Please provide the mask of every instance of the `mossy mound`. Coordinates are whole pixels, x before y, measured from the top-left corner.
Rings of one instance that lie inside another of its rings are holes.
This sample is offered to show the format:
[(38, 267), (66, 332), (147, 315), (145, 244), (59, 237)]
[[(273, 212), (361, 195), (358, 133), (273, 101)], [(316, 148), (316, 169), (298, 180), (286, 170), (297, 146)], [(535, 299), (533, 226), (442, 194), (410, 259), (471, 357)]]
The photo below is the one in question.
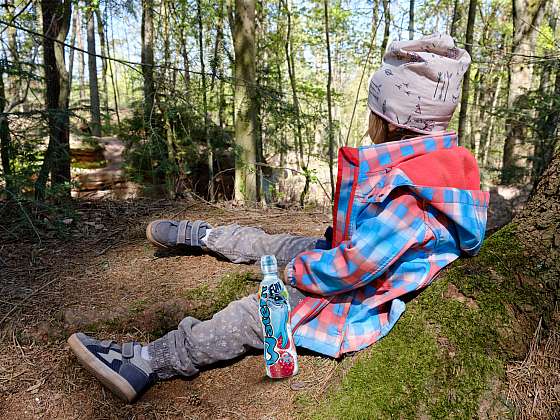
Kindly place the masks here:
[[(407, 310), (392, 332), (373, 347), (351, 367), (339, 386), (334, 387), (316, 410), (306, 416), (312, 418), (435, 418), (510, 417), (514, 415), (514, 408), (508, 405), (504, 394), (506, 361), (522, 357), (526, 353), (527, 345), (541, 316), (545, 325), (557, 299), (557, 291), (549, 290), (537, 281), (547, 268), (526, 254), (515, 226), (510, 225), (488, 238), (478, 257), (458, 261), (429, 287), (407, 305)], [(300, 405), (305, 406), (307, 398), (302, 396)], [(310, 412), (301, 407), (301, 412)]]

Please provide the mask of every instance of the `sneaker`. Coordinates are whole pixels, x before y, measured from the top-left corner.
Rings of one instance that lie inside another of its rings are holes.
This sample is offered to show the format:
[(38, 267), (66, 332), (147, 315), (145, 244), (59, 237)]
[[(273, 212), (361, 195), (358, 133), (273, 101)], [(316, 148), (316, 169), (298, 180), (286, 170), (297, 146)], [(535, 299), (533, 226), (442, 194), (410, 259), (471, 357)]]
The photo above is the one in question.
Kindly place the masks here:
[(148, 224), (146, 231), (147, 239), (153, 244), (161, 248), (171, 248), (179, 246), (200, 247), (205, 246), (200, 240), (205, 237), (206, 233), (211, 227), (207, 222), (198, 220), (193, 222), (185, 220), (180, 221), (166, 220), (157, 220)]
[(74, 333), (67, 339), (71, 349), (83, 366), (96, 376), (98, 380), (120, 398), (130, 403), (134, 401), (156, 381), (156, 375), (148, 363), (141, 356), (142, 347), (139, 343), (133, 342), (124, 343), (122, 347), (112, 341), (98, 341), (82, 333)]

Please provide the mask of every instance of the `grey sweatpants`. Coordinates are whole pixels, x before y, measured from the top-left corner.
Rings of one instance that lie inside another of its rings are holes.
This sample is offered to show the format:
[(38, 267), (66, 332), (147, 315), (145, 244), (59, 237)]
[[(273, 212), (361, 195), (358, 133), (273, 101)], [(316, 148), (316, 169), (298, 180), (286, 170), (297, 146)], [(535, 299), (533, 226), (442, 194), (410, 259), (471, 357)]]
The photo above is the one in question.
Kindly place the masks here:
[[(191, 376), (197, 373), (202, 367), (221, 361), (232, 359), (241, 355), (251, 348), (263, 350), (263, 334), (258, 313), (258, 303), (256, 293), (239, 300), (232, 302), (224, 309), (213, 316), (211, 320), (201, 321), (189, 316), (182, 320), (177, 329), (148, 345), (152, 368), (161, 380), (177, 375)], [(280, 266), (284, 266), (302, 251), (319, 248), (325, 250), (328, 246), (325, 239), (296, 236), (284, 234), (270, 235), (258, 228), (230, 225), (214, 228), (207, 239), (207, 248), (234, 263), (253, 263), (259, 261), (262, 255), (275, 255)], [(288, 285), (291, 307), (294, 308), (305, 296), (302, 292)]]

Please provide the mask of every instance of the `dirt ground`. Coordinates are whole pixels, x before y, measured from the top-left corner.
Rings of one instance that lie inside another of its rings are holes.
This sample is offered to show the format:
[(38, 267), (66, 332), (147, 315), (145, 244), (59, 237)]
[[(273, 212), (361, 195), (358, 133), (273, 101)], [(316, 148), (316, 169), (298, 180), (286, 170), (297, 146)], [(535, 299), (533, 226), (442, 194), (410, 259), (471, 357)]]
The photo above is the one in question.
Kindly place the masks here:
[(172, 380), (156, 385), (136, 405), (125, 405), (103, 389), (76, 361), (70, 353), (65, 340), (69, 334), (95, 324), (103, 326), (93, 334), (104, 339), (147, 341), (154, 338), (143, 333), (141, 323), (128, 328), (111, 327), (111, 321), (139, 308), (145, 313), (164, 302), (173, 300), (202, 285), (212, 288), (228, 273), (257, 272), (253, 266), (233, 265), (207, 255), (160, 255), (145, 241), (144, 230), (148, 220), (164, 217), (204, 219), (214, 224), (234, 222), (264, 227), (270, 233), (285, 232), (320, 236), (331, 220), (326, 214), (283, 211), (260, 211), (219, 208), (192, 202), (140, 202), (131, 203), (95, 202), (80, 204), (76, 217), (64, 219), (72, 239), (14, 240), (4, 230), (0, 251), (1, 278), (0, 287), (0, 412), (3, 418), (152, 418), (159, 417), (214, 418), (260, 418), (264, 417), (287, 418), (294, 412), (294, 400), (301, 389), (322, 388), (322, 380), (336, 367), (333, 361), (310, 355), (300, 357), (301, 375), (286, 381), (270, 381), (265, 376), (261, 354), (252, 354), (235, 363), (204, 372), (190, 380)]
[[(254, 273), (256, 291), (259, 273), (254, 266), (233, 265), (208, 255), (178, 255), (157, 253), (145, 240), (144, 228), (151, 219), (164, 218), (204, 219), (213, 224), (236, 223), (258, 226), (271, 233), (286, 232), (320, 237), (331, 221), (330, 215), (318, 211), (258, 210), (209, 205), (198, 201), (139, 201), (124, 202), (98, 201), (81, 202), (74, 212), (53, 222), (53, 228), (24, 235), (12, 230), (6, 220), (0, 222), (0, 414), (7, 419), (66, 418), (154, 418), (171, 417), (227, 419), (293, 418), (298, 411), (297, 398), (302, 391), (312, 398), (321, 399), (339, 364), (327, 358), (304, 354), (300, 358), (300, 374), (288, 380), (272, 381), (265, 377), (261, 353), (252, 354), (238, 361), (206, 371), (189, 380), (171, 380), (156, 385), (135, 405), (126, 405), (107, 392), (92, 376), (79, 366), (66, 345), (66, 338), (73, 332), (83, 330), (103, 339), (149, 341), (157, 337), (146, 333), (151, 315), (165, 302), (181, 301), (188, 315), (188, 293), (205, 285), (212, 291), (227, 273)], [(56, 229), (66, 231), (66, 239), (56, 239)], [(123, 324), (122, 319), (133, 314), (136, 322)]]

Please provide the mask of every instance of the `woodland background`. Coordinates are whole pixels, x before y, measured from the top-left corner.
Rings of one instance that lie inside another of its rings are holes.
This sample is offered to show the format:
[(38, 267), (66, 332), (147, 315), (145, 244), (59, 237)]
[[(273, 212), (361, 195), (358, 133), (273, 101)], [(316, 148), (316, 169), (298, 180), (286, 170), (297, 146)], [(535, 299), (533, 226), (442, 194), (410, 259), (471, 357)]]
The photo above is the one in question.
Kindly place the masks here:
[[(460, 142), (474, 153), (482, 167), (484, 185), (509, 184), (532, 185), (546, 168), (558, 146), (560, 87), (559, 7), (557, 0), (485, 0), (363, 1), (221, 0), (139, 1), (3, 0), (0, 9), (0, 126), (1, 149), (0, 197), (23, 200), (51, 201), (98, 190), (121, 191), (120, 198), (146, 194), (175, 198), (193, 192), (212, 202), (220, 199), (281, 204), (327, 203), (333, 194), (337, 147), (366, 144), (366, 101), (368, 76), (378, 67), (389, 40), (414, 38), (435, 32), (450, 33), (472, 56), (472, 66), (466, 76), (459, 105), (450, 127), (458, 131)], [(105, 153), (113, 146), (117, 157)]]
[[(5, 419), (68, 418), (265, 418), (273, 412), (280, 418), (401, 418), (560, 418), (560, 157), (559, 151), (560, 95), (559, 0), (380, 0), (368, 1), (144, 0), (140, 1), (0, 0), (0, 412)], [(337, 147), (365, 144), (367, 79), (378, 66), (389, 41), (438, 32), (450, 32), (473, 59), (452, 124), (462, 143), (474, 153), (481, 167), (484, 187), (491, 189), (486, 240), (478, 257), (459, 259), (407, 305), (407, 310), (388, 336), (368, 349), (338, 361), (303, 352), (299, 356), (300, 374), (286, 381), (265, 381), (261, 352), (202, 373), (195, 378), (158, 383), (135, 405), (125, 405), (108, 392), (76, 362), (65, 342), (69, 335), (80, 330), (104, 340), (151, 342), (176, 326), (187, 315), (206, 320), (230, 302), (255, 291), (261, 274), (252, 266), (232, 265), (206, 254), (156, 251), (146, 243), (145, 226), (153, 219), (207, 220), (210, 224), (240, 223), (279, 233), (320, 236), (329, 225)], [(281, 403), (262, 395), (282, 395)]]

